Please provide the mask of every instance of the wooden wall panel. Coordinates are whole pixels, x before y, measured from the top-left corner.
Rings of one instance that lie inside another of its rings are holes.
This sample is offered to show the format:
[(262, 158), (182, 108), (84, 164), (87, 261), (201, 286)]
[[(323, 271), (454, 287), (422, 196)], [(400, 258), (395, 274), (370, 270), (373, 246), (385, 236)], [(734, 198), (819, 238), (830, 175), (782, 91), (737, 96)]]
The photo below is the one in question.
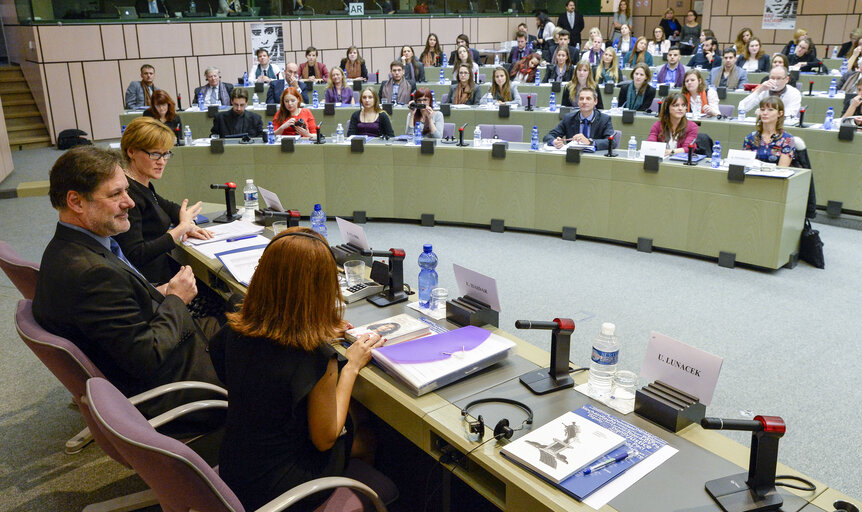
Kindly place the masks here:
[(209, 23), (202, 23), (198, 24), (184, 24), (185, 27), (191, 27), (190, 34), (189, 49), (185, 52), (176, 52), (172, 55), (218, 55), (223, 53), (223, 42), (222, 31), (217, 29), (217, 26)]
[(47, 86), (47, 91), (53, 124), (56, 126), (58, 132), (70, 128), (74, 128), (76, 123), (75, 108), (71, 89), (69, 81), (69, 72), (67, 63), (51, 63), (44, 66), (44, 70)]
[(202, 72), (199, 68), (199, 59), (196, 57), (185, 57), (185, 72), (184, 74), (186, 78), (187, 88), (185, 89), (187, 97), (189, 98), (189, 105), (196, 104), (197, 98), (193, 97), (194, 88), (200, 85), (203, 80), (202, 76)]
[(233, 24), (225, 23), (221, 25), (223, 45), (223, 54), (231, 54), (235, 53), (234, 50), (235, 47), (234, 38)]
[(298, 21), (301, 44), (294, 50), (298, 50), (300, 48), (304, 49), (315, 44), (311, 36), (311, 21)]
[(234, 34), (233, 38), (234, 42), (234, 53), (253, 53), (253, 49), (249, 48), (250, 44), (250, 29), (248, 23), (233, 23), (232, 27)]
[(384, 20), (374, 19), (376, 20), (368, 20), (363, 22), (362, 46), (369, 47), (381, 47), (386, 45), (386, 25)]
[(193, 90), (189, 88), (189, 83), (187, 69), (187, 58), (174, 58), (173, 60), (175, 81), (177, 93), (182, 95), (182, 107), (187, 108), (193, 104), (196, 99), (192, 98), (191, 94)]
[(493, 43), (487, 46), (497, 47), (501, 41), (512, 40), (513, 34), (509, 29), (509, 21), (505, 18), (483, 18), (478, 20), (478, 34), (477, 38), (480, 43)]
[(125, 42), (124, 38), (123, 27), (116, 25), (103, 25), (100, 27), (104, 56), (105, 60), (119, 59), (123, 59), (127, 58)]
[(118, 138), (120, 134), (119, 124), (117, 113), (123, 110), (123, 95), (117, 91), (124, 91), (125, 87), (121, 84), (119, 71), (116, 62), (108, 61), (83, 63), (84, 77), (88, 90), (90, 117), (92, 124), (92, 135), (94, 139)]
[(104, 60), (100, 27), (96, 25), (79, 25), (77, 26), (40, 26), (39, 30), (42, 47), (42, 58), (44, 62), (62, 62), (88, 60)]
[(329, 49), (338, 49), (339, 45), (337, 37), (337, 28), (340, 23), (347, 24), (347, 21), (325, 20), (317, 20), (310, 22), (311, 38), (312, 44), (317, 48), (322, 50)]
[[(852, 0), (819, 0), (815, 1), (804, 1), (799, 8), (798, 14), (803, 14), (842, 13), (850, 12), (849, 10), (852, 6)], [(761, 14), (762, 12), (762, 5), (761, 7)]]
[[(385, 21), (386, 41), (387, 46), (399, 47), (403, 45), (411, 45), (415, 47), (425, 42), (421, 37), (421, 21), (418, 19), (392, 19)], [(417, 50), (420, 54), (422, 50)]]
[[(454, 50), (455, 45), (455, 41), (458, 35), (464, 32), (461, 20), (457, 20), (458, 22), (452, 23), (452, 20), (437, 18), (430, 19), (430, 31), (437, 34), (443, 49), (448, 53)], [(364, 32), (370, 29), (367, 25), (363, 25)]]
[(142, 24), (138, 25), (138, 40), (144, 43), (140, 45), (140, 58), (153, 58), (170, 57), (178, 55), (192, 54), (192, 44), (190, 27), (207, 26), (209, 30), (219, 42), (214, 53), (221, 54), (223, 50), (221, 43), (221, 31), (217, 25), (211, 24)]
[(92, 130), (88, 105), (88, 101), (89, 91), (84, 80), (83, 67), (80, 62), (68, 63), (68, 78), (73, 98), (72, 102), (75, 112), (76, 127), (91, 134)]
[(127, 58), (133, 59), (140, 57), (138, 42), (137, 25), (123, 25), (123, 28)]

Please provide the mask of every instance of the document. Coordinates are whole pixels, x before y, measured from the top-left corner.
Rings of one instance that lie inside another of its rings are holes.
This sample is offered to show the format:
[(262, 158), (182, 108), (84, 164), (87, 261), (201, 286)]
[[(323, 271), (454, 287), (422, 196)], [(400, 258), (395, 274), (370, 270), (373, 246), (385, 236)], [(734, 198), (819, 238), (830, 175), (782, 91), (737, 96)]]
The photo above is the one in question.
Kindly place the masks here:
[(211, 259), (216, 259), (216, 254), (259, 245), (268, 245), (269, 239), (261, 235), (255, 235), (248, 238), (242, 238), (241, 240), (231, 241), (223, 240), (207, 244), (195, 246), (194, 249)]
[(185, 245), (198, 246), (204, 245), (224, 240), (233, 239), (240, 237), (255, 235), (262, 233), (265, 227), (253, 223), (240, 220), (237, 220), (229, 223), (211, 225), (206, 228), (213, 233), (213, 238), (207, 240), (190, 238), (183, 242)]
[(267, 245), (258, 245), (220, 253), (219, 252), (216, 256), (236, 280), (246, 286), (248, 286), (257, 267), (259, 261)]

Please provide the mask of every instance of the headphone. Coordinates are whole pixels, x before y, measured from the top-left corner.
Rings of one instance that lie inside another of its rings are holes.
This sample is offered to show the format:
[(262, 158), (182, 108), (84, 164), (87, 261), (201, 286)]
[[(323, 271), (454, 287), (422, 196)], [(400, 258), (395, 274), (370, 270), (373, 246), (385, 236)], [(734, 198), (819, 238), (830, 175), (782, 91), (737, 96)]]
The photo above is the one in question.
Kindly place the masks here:
[[(472, 401), (461, 409), (461, 415), (464, 420), (469, 414), (468, 410), (475, 406), (486, 403), (502, 403), (511, 405), (519, 408), (526, 412), (527, 417), (518, 428), (511, 428), (508, 418), (503, 418), (498, 421), (493, 430), (493, 435), (495, 440), (511, 439), (514, 433), (525, 428), (533, 423), (533, 412), (530, 407), (523, 403), (518, 401), (506, 398), (485, 398)], [(482, 415), (478, 415), (477, 421), (469, 421), (468, 428), (469, 433), (478, 435), (478, 441), (482, 441), (484, 434), (484, 430), (485, 424)]]
[(264, 250), (264, 254), (268, 248), (277, 240), (285, 237), (292, 236), (300, 236), (312, 239), (324, 244), (335, 262), (337, 267), (338, 264), (336, 258), (332, 249), (328, 243), (322, 238), (314, 234), (309, 233), (300, 231), (295, 232), (284, 233), (279, 233), (277, 236), (270, 240), (270, 242)]

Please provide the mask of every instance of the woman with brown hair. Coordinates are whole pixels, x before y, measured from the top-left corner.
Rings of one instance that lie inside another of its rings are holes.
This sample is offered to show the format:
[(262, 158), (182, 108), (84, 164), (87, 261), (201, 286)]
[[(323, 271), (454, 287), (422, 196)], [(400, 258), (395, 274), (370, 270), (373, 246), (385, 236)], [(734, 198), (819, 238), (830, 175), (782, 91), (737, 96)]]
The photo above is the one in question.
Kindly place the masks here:
[(511, 84), (508, 73), (503, 66), (497, 66), (494, 70), (490, 88), (488, 95), (498, 104), (502, 104), (512, 102), (517, 106), (521, 106), (522, 102), (521, 98), (516, 86)]
[(698, 125), (693, 122), (688, 122), (686, 115), (688, 108), (688, 102), (683, 94), (679, 92), (673, 92), (666, 97), (661, 108), (659, 118), (652, 126), (647, 140), (655, 142), (666, 142), (665, 156), (669, 156), (687, 151), (688, 146), (695, 141), (698, 133)]
[(421, 134), (425, 137), (439, 139), (443, 137), (444, 121), (442, 112), (434, 109), (432, 91), (428, 88), (418, 88), (414, 94), (414, 98), (408, 105), (410, 109), (406, 122), (406, 134), (414, 134), (415, 123), (419, 122)]
[(300, 91), (297, 88), (291, 87), (284, 90), (281, 97), (280, 106), (273, 120), (273, 127), (276, 135), (299, 135), (303, 137), (309, 137), (317, 132), (316, 122), (310, 110), (302, 108), (302, 100)]
[(755, 72), (768, 72), (771, 68), (769, 55), (764, 52), (760, 39), (756, 37), (751, 37), (746, 45), (745, 50), (741, 55), (741, 58), (737, 60), (737, 65), (750, 73)]
[(632, 50), (624, 55), (624, 63), (626, 67), (633, 67), (639, 64), (644, 64), (648, 66), (653, 66), (653, 58), (648, 51), (648, 43), (645, 37), (641, 36), (636, 41)]
[(632, 80), (621, 85), (618, 100), (618, 104), (620, 108), (639, 111), (645, 111), (650, 109), (656, 93), (656, 89), (652, 87), (649, 83), (652, 74), (650, 69), (645, 63), (638, 63), (632, 70), (630, 76)]
[(347, 50), (345, 58), (341, 60), (340, 67), (345, 73), (348, 79), (356, 79), (366, 81), (368, 77), (367, 67), (356, 46), (350, 46)]
[(480, 88), (474, 83), (472, 70), (468, 64), (461, 64), (456, 69), (457, 83), (450, 86), (448, 97), (449, 103), (455, 104), (478, 105), (480, 98)]
[(143, 116), (154, 118), (160, 121), (166, 125), (176, 134), (177, 129), (182, 130), (182, 124), (180, 118), (177, 114), (175, 105), (173, 100), (169, 94), (162, 90), (156, 90), (153, 94), (151, 100), (152, 106), (143, 112)]
[(795, 142), (792, 135), (783, 130), (783, 125), (785, 108), (782, 99), (776, 96), (768, 96), (760, 101), (755, 130), (744, 138), (743, 149), (756, 151), (756, 159), (765, 162), (774, 163), (783, 167), (789, 167), (795, 157)]
[[(588, 62), (582, 61), (575, 66), (572, 78), (567, 85), (562, 100), (562, 106), (577, 106), (580, 89), (589, 88), (594, 90), (597, 98), (596, 108), (602, 110), (604, 107), (602, 97), (593, 75), (592, 69)], [(613, 52), (613, 47), (609, 47), (604, 50)]]
[(439, 39), (435, 33), (429, 33), (426, 39), (425, 47), (420, 57), (420, 60), (424, 66), (440, 66), (442, 62), (442, 52), (440, 48)]
[(370, 87), (366, 87), (361, 93), (359, 100), (360, 109), (354, 112), (351, 116), (348, 125), (347, 135), (363, 135), (375, 137), (387, 136), (388, 137), (393, 137), (394, 133), (389, 116), (384, 112), (380, 105), (379, 98), (374, 89)]
[(514, 82), (534, 84), (535, 77), (542, 59), (540, 53), (534, 52), (521, 59), (513, 65), (510, 71), (510, 76)]
[(716, 116), (720, 114), (718, 94), (714, 88), (707, 89), (706, 85), (700, 72), (696, 69), (691, 69), (685, 72), (682, 91), (686, 100), (687, 106), (687, 110), (699, 115), (710, 116)]
[(743, 54), (749, 43), (752, 38), (754, 37), (753, 32), (750, 28), (746, 27), (741, 29), (738, 33), (734, 42), (737, 52), (737, 54)]
[(381, 346), (384, 340), (374, 333), (363, 334), (346, 350), (347, 363), (339, 373), (337, 354), (330, 344), (350, 326), (343, 320), (342, 297), (338, 282), (336, 262), (325, 240), (309, 228), (295, 227), (282, 232), (272, 239), (261, 257), (240, 310), (228, 315), (228, 324), (210, 341), (210, 353), (216, 372), (230, 394), (224, 438), (219, 458), (220, 474), (247, 509), (255, 509), (297, 485), (319, 477), (343, 474), (351, 452), (353, 426), (348, 415), (352, 391), (359, 372), (371, 359), (371, 349)]

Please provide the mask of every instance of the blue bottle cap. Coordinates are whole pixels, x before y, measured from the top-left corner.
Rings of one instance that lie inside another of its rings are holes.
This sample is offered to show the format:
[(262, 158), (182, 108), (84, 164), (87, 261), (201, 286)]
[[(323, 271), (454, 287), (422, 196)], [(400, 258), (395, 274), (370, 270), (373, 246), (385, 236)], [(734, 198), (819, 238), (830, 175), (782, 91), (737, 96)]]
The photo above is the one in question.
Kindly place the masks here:
[(432, 244), (424, 244), (423, 247), (423, 251), (424, 253), (428, 253), (432, 252)]
[(314, 206), (314, 210), (317, 211), (323, 210), (322, 209), (320, 204), (315, 204)]

